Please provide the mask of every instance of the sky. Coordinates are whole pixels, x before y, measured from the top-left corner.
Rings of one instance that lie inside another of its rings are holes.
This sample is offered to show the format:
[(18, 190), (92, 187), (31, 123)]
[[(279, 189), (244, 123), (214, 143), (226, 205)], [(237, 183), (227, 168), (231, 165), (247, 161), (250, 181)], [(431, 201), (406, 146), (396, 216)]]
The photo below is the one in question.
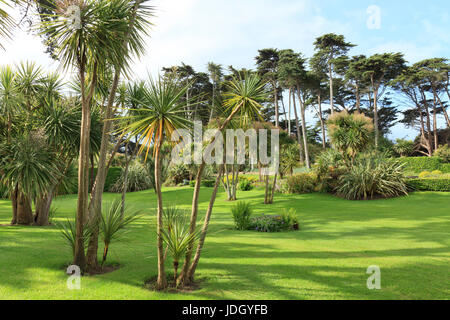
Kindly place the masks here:
[[(182, 62), (191, 65), (198, 71), (206, 71), (206, 64), (210, 61), (221, 64), (226, 67), (232, 65), (236, 68), (254, 68), (254, 59), (258, 49), (270, 47), (281, 49), (290, 48), (307, 56), (313, 55), (313, 43), (316, 37), (331, 32), (345, 35), (347, 40), (358, 45), (350, 51), (349, 55), (391, 52), (402, 52), (410, 63), (433, 57), (450, 57), (450, 2), (446, 0), (421, 1), (417, 0), (229, 0), (154, 0), (150, 2), (155, 8), (154, 26), (148, 39), (147, 54), (139, 61), (135, 61), (133, 68), (133, 76), (137, 78), (146, 78), (149, 72), (154, 76), (165, 66), (178, 65)], [(38, 36), (28, 33), (24, 27), (20, 30), (16, 30), (13, 40), (6, 43), (6, 51), (0, 53), (0, 64), (15, 63), (19, 61), (32, 60), (49, 70), (56, 70), (59, 64), (51, 60), (44, 52), (45, 49)], [(414, 138), (417, 133), (397, 124), (389, 138)], [(315, 121), (308, 113), (308, 121)]]

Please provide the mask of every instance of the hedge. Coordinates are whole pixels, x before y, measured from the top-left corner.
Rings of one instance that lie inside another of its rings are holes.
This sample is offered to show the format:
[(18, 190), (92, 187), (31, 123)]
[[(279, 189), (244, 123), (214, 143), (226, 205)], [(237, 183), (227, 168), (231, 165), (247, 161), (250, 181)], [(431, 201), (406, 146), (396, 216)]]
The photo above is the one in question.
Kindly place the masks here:
[[(202, 186), (208, 188), (214, 187), (215, 185), (215, 180), (202, 180), (201, 185)], [(189, 184), (191, 187), (195, 187), (195, 182), (196, 182), (195, 180), (191, 180), (189, 183)]]
[(412, 179), (407, 181), (407, 184), (410, 189), (417, 191), (431, 191), (446, 192), (450, 192), (450, 179)]
[[(440, 170), (444, 172), (443, 167), (448, 164), (443, 163), (442, 159), (438, 157), (401, 157), (403, 158), (395, 159), (404, 164), (404, 170), (408, 172), (412, 172), (419, 173), (423, 171), (429, 171)], [(448, 166), (445, 169), (449, 170)]]

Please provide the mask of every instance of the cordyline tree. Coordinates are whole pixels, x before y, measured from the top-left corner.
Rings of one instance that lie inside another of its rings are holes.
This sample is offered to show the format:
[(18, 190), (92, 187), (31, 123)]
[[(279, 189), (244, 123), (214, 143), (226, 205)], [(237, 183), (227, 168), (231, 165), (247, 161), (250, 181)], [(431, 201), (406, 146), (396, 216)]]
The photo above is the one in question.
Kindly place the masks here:
[(161, 291), (167, 287), (167, 282), (164, 265), (165, 261), (163, 246), (163, 207), (161, 171), (161, 150), (162, 146), (165, 141), (171, 141), (172, 134), (179, 129), (186, 129), (191, 127), (191, 122), (185, 115), (185, 111), (189, 102), (183, 99), (190, 85), (189, 83), (181, 88), (172, 80), (163, 80), (161, 77), (157, 80), (149, 79), (144, 89), (141, 104), (141, 108), (132, 111), (132, 115), (128, 117), (128, 123), (122, 132), (129, 136), (138, 136), (141, 144), (140, 153), (146, 150), (146, 160), (150, 150), (153, 149), (154, 164), (155, 188), (157, 196), (157, 243), (158, 265), (158, 275), (156, 288)]
[(382, 96), (392, 80), (396, 78), (405, 68), (405, 61), (402, 53), (387, 53), (383, 54), (376, 54), (364, 60), (360, 68), (363, 75), (369, 82), (373, 97), (373, 107), (375, 134), (375, 147), (378, 147), (379, 136), (378, 115), (378, 99)]
[[(84, 226), (88, 216), (89, 194), (89, 170), (91, 107), (99, 76), (110, 65), (116, 66), (124, 65), (129, 56), (124, 43), (129, 26), (128, 19), (133, 3), (123, 0), (104, 0), (82, 1), (72, 0), (74, 1), (56, 2), (55, 17), (47, 21), (41, 21), (41, 33), (48, 36), (47, 41), (48, 45), (55, 48), (55, 55), (60, 59), (61, 65), (65, 70), (76, 68), (81, 88), (82, 118), (81, 123), (78, 174), (78, 196), (76, 220), (76, 237), (74, 257), (73, 263), (79, 266), (83, 272), (86, 267), (86, 259), (83, 235)], [(70, 6), (79, 6), (79, 24), (69, 24), (65, 16)]]
[(277, 49), (270, 48), (266, 49), (258, 50), (259, 54), (256, 58), (255, 56), (258, 74), (270, 85), (274, 101), (275, 115), (275, 126), (279, 128), (279, 96), (280, 98), (279, 89), (278, 74), (279, 52)]
[(330, 105), (331, 113), (334, 114), (334, 97), (333, 88), (334, 90), (333, 81), (333, 68), (335, 60), (336, 59), (346, 54), (355, 45), (345, 41), (345, 37), (342, 35), (337, 35), (333, 33), (329, 33), (317, 38), (314, 44), (316, 50), (315, 59), (319, 59), (324, 61), (328, 66), (329, 87), (330, 91)]
[[(126, 55), (123, 59), (117, 60), (115, 64), (111, 63), (111, 67), (114, 74), (110, 88), (106, 106), (103, 111), (103, 117), (104, 123), (98, 163), (97, 173), (91, 195), (89, 207), (89, 221), (95, 225), (101, 215), (102, 209), (102, 197), (107, 173), (109, 166), (106, 161), (106, 157), (108, 152), (107, 147), (110, 140), (112, 121), (110, 121), (114, 114), (116, 98), (116, 95), (121, 75), (127, 73), (129, 60), (132, 56), (139, 57), (145, 52), (145, 45), (144, 36), (148, 35), (148, 30), (151, 25), (150, 20), (152, 17), (154, 9), (146, 4), (148, 0), (137, 0), (133, 1), (129, 1), (129, 5), (124, 10), (122, 18), (125, 26), (121, 47), (118, 51), (122, 50)], [(95, 226), (91, 236), (87, 252), (87, 261), (88, 269), (94, 270), (99, 268), (98, 257), (98, 226)]]
[[(257, 74), (244, 72), (231, 76), (232, 80), (225, 83), (226, 91), (224, 94), (224, 106), (228, 112), (228, 116), (221, 124), (218, 130), (222, 133), (229, 123), (235, 116), (239, 116), (241, 121), (242, 125), (246, 125), (250, 120), (256, 117), (261, 117), (260, 111), (262, 107), (261, 102), (266, 101), (268, 96), (265, 82), (261, 80)], [(184, 263), (180, 274), (177, 281), (177, 285), (185, 286), (190, 284), (194, 279), (195, 272), (200, 259), (201, 253), (206, 236), (218, 188), (220, 184), (220, 180), (224, 169), (223, 163), (219, 168), (214, 188), (205, 217), (194, 258), (191, 257), (194, 252), (194, 243), (192, 240), (188, 246)], [(205, 160), (202, 156), (202, 163), (199, 165), (196, 177), (193, 197), (189, 231), (191, 235), (196, 232), (196, 227), (198, 212), (199, 193), (203, 174), (206, 164)], [(214, 143), (214, 137), (209, 143)]]

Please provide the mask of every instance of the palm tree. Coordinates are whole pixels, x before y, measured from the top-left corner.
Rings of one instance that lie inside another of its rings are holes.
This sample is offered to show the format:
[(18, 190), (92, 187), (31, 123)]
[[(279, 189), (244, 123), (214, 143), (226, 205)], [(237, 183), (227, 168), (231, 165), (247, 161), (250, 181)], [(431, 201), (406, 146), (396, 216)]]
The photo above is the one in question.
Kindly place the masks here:
[(162, 233), (163, 229), (163, 202), (161, 188), (161, 148), (164, 141), (171, 137), (172, 133), (179, 129), (188, 128), (191, 126), (191, 122), (185, 117), (185, 108), (189, 102), (183, 99), (190, 84), (180, 88), (175, 82), (168, 80), (164, 81), (160, 76), (158, 80), (154, 80), (150, 78), (143, 92), (141, 109), (133, 110), (133, 115), (128, 117), (129, 123), (122, 131), (130, 136), (139, 136), (139, 141), (142, 145), (139, 151), (141, 154), (146, 148), (145, 159), (147, 159), (150, 148), (153, 148), (153, 155), (155, 159), (155, 186), (158, 207), (157, 212), (157, 240), (158, 262), (158, 272), (157, 289), (161, 290), (167, 287), (167, 283), (164, 268), (164, 258)]
[[(58, 2), (55, 18), (40, 22), (42, 34), (49, 35), (47, 45), (56, 48), (56, 55), (59, 59), (63, 68), (68, 69), (75, 66), (78, 72), (78, 78), (81, 84), (82, 120), (80, 134), (78, 197), (77, 209), (76, 230), (77, 237), (75, 247), (74, 264), (79, 266), (84, 272), (86, 264), (86, 258), (84, 250), (83, 235), (84, 222), (88, 212), (89, 172), (91, 106), (97, 83), (99, 71), (106, 69), (108, 64), (117, 65), (124, 65), (123, 61), (128, 58), (128, 53), (123, 46), (125, 33), (128, 29), (127, 17), (130, 5), (129, 1), (119, 0), (100, 0), (96, 1), (82, 1)], [(80, 23), (78, 28), (68, 28), (64, 14), (70, 5), (78, 5), (80, 9)]]
[[(93, 189), (91, 193), (91, 200), (89, 206), (89, 219), (92, 221), (97, 219), (101, 211), (102, 198), (108, 167), (106, 163), (107, 147), (110, 140), (110, 135), (112, 124), (110, 120), (113, 116), (114, 112), (114, 104), (116, 101), (116, 94), (118, 87), (121, 74), (127, 71), (127, 61), (125, 60), (119, 60), (117, 64), (113, 65), (114, 74), (108, 95), (108, 90), (106, 90), (107, 103), (103, 111), (103, 117), (104, 123), (98, 163), (97, 173)], [(153, 7), (146, 5), (147, 0), (130, 1), (130, 6), (126, 7), (129, 13), (126, 19), (128, 25), (124, 35), (122, 46), (126, 52), (137, 57), (141, 56), (145, 51), (144, 36), (149, 35), (147, 31), (151, 24)], [(94, 269), (98, 267), (97, 253), (98, 249), (98, 231), (96, 227), (92, 233), (87, 254), (87, 260), (88, 268)]]
[[(252, 73), (244, 72), (243, 76), (240, 74), (232, 76), (232, 80), (226, 83), (226, 91), (224, 94), (224, 106), (228, 113), (228, 117), (223, 121), (218, 130), (222, 132), (236, 115), (240, 115), (240, 120), (243, 125), (247, 124), (256, 117), (262, 118), (261, 113), (262, 106), (261, 102), (266, 101), (268, 97), (268, 93), (266, 87), (266, 83), (260, 79), (258, 75)], [(191, 265), (190, 265), (193, 249), (193, 242), (190, 242), (186, 252), (186, 258), (180, 275), (177, 282), (180, 285), (187, 285), (192, 281), (200, 257), (200, 253), (205, 239), (212, 210), (215, 200), (217, 189), (220, 183), (218, 176), (205, 218), (205, 222), (201, 234), (199, 244), (195, 257)], [(192, 235), (195, 231), (198, 213), (198, 208), (199, 194), (201, 181), (206, 164), (204, 158), (197, 171), (192, 204), (192, 208), (190, 220), (190, 228), (189, 230)], [(220, 176), (223, 170), (223, 164), (219, 170)], [(215, 142), (213, 137), (211, 143)]]
[(10, 66), (5, 66), (0, 69), (0, 107), (1, 113), (4, 118), (7, 128), (7, 140), (10, 141), (11, 139), (12, 124), (12, 120), (15, 110), (21, 102), (21, 96), (17, 84), (17, 79), (16, 75)]
[(356, 111), (354, 114), (350, 114), (345, 110), (341, 112), (332, 114), (327, 122), (330, 140), (333, 145), (343, 156), (347, 166), (353, 166), (357, 153), (367, 148), (370, 144), (374, 127), (371, 119)]

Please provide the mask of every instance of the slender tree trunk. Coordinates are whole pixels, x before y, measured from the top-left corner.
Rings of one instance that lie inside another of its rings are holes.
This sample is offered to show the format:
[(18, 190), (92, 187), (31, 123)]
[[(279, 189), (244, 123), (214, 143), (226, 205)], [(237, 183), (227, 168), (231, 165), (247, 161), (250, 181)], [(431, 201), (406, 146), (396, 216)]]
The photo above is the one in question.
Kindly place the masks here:
[(276, 189), (277, 178), (278, 172), (275, 172), (275, 174), (274, 178), (271, 192), (269, 202), (271, 204), (273, 204), (274, 198), (274, 196)]
[(80, 75), (82, 98), (82, 114), (80, 140), (79, 162), (78, 177), (78, 196), (76, 222), (76, 235), (74, 257), (73, 265), (77, 265), (84, 273), (86, 265), (86, 257), (84, 247), (83, 233), (85, 220), (88, 213), (89, 191), (89, 153), (90, 145), (91, 111), (90, 109), (96, 83), (97, 75), (97, 62), (94, 62), (93, 73), (90, 83), (89, 92), (86, 96), (85, 87), (85, 64), (86, 58), (85, 53), (82, 53), (83, 57), (80, 66)]
[[(104, 113), (104, 122), (102, 132), (102, 137), (98, 162), (97, 174), (91, 194), (91, 200), (89, 206), (89, 220), (95, 223), (101, 212), (102, 198), (107, 172), (112, 162), (112, 160), (119, 146), (114, 150), (110, 160), (107, 165), (105, 165), (106, 161), (107, 149), (112, 124), (110, 120), (113, 114), (113, 106), (122, 68), (117, 67), (115, 71), (114, 77), (109, 95), (106, 109)], [(87, 252), (87, 260), (88, 268), (98, 268), (98, 226), (95, 227), (90, 239)], [(134, 5), (133, 12), (130, 19), (129, 30), (133, 28), (138, 7), (142, 2), (144, 0), (136, 0)], [(128, 46), (129, 31), (127, 31), (125, 37), (124, 46)]]
[(288, 126), (287, 114), (286, 111), (283, 97), (283, 93), (281, 96), (282, 109), (284, 114), (285, 122), (284, 120), (285, 124), (285, 130), (287, 130)]
[(437, 127), (438, 129), (437, 122), (437, 113), (436, 106), (437, 100), (436, 102), (436, 97), (434, 97), (433, 112), (433, 124), (434, 142), (434, 148), (435, 150), (438, 149), (439, 145), (438, 144), (438, 134)]
[(378, 87), (375, 88), (375, 86), (373, 81), (372, 79), (373, 92), (374, 96), (373, 97), (373, 103), (374, 119), (374, 123), (375, 143), (375, 147), (378, 148), (379, 135), (378, 118), (377, 95), (378, 97)]
[(274, 93), (275, 111), (275, 125), (278, 129), (279, 125), (279, 113), (278, 96), (278, 92), (276, 83), (273, 83), (274, 89)]
[[(199, 165), (194, 190), (192, 204), (192, 208), (190, 220), (190, 226), (189, 231), (192, 235), (195, 231), (198, 213), (198, 209), (199, 193), (203, 174), (206, 163), (202, 157), (202, 163)], [(185, 284), (187, 280), (186, 276), (188, 271), (189, 265), (191, 261), (193, 249), (193, 241), (188, 246), (184, 263), (180, 274), (177, 281), (177, 284), (181, 285)], [(235, 108), (228, 117), (223, 123), (218, 130), (219, 132), (223, 132), (224, 128), (226, 128), (229, 123), (233, 117), (237, 114), (240, 108)], [(216, 137), (213, 137), (210, 142), (210, 144), (214, 143)]]
[(162, 142), (161, 140), (156, 142), (155, 161), (155, 187), (157, 195), (157, 243), (158, 265), (158, 270), (157, 289), (162, 290), (167, 287), (167, 283), (164, 265), (164, 259), (163, 240), (162, 236), (163, 226), (163, 204), (161, 186), (161, 156), (160, 154)]
[(305, 109), (304, 104), (302, 100), (300, 92), (300, 88), (298, 86), (297, 91), (298, 97), (300, 105), (301, 118), (302, 122), (302, 131), (304, 147), (305, 157), (305, 163), (308, 169), (310, 169), (311, 168), (310, 163), (308, 146), (307, 139), (306, 122), (305, 113)]
[(290, 137), (291, 133), (291, 88), (289, 88), (289, 105), (288, 110), (289, 108), (288, 117), (288, 133)]
[(324, 150), (326, 147), (326, 140), (325, 125), (322, 113), (321, 100), (321, 96), (319, 93), (318, 98), (318, 114), (321, 127), (322, 137), (322, 144)]
[(431, 133), (432, 133), (431, 119), (428, 104), (428, 102), (427, 102), (425, 93), (422, 90), (421, 94), (422, 96), (422, 100), (424, 104), (426, 116), (427, 134), (427, 141), (429, 148), (429, 156), (431, 157), (433, 153), (433, 146)]
[(191, 265), (188, 271), (186, 278), (189, 283), (193, 282), (196, 269), (198, 265), (206, 237), (211, 217), (213, 208), (217, 194), (219, 185), (222, 178), (223, 173), (224, 169), (224, 163), (219, 168), (218, 175), (217, 175), (212, 195), (210, 199), (209, 205), (205, 216), (203, 226), (200, 235), (199, 240), (195, 254)]
[(302, 141), (301, 143), (302, 138), (301, 137), (299, 120), (298, 116), (297, 111), (295, 100), (295, 94), (296, 93), (292, 92), (293, 106), (295, 119), (297, 135), (297, 139), (299, 146), (299, 152), (300, 160), (303, 161), (304, 161), (303, 150)]
[(356, 101), (356, 108), (358, 112), (361, 112), (360, 107), (360, 98), (361, 100), (360, 95), (359, 85), (357, 82), (355, 85), (355, 89), (356, 93), (355, 91)]
[(214, 80), (213, 87), (212, 103), (210, 112), (209, 121), (210, 122), (212, 121), (213, 115), (215, 104), (215, 90), (216, 84)]
[(329, 77), (330, 95), (330, 106), (331, 114), (334, 114), (334, 96), (333, 89), (334, 91), (333, 84), (333, 80), (332, 65), (330, 61), (329, 66)]

